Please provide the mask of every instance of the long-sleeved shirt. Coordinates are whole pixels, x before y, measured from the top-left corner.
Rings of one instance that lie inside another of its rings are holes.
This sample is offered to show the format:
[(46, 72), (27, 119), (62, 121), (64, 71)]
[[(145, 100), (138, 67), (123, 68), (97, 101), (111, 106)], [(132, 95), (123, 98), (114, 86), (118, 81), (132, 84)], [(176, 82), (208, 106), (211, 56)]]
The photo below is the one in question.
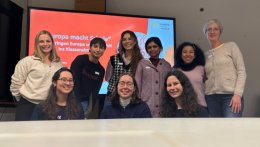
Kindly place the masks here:
[(216, 48), (212, 49), (207, 52), (205, 69), (206, 73), (207, 79), (205, 82), (206, 89), (204, 93), (208, 95), (213, 94), (235, 94), (241, 96), (243, 95), (246, 79), (246, 71), (244, 63), (243, 57), (240, 50), (237, 45), (233, 42), (227, 42), (229, 43), (224, 43), (220, 46)]
[(61, 62), (52, 62), (51, 65), (44, 63), (40, 60), (40, 58), (33, 56), (27, 56), (19, 61), (16, 66), (15, 69), (13, 76), (12, 74), (11, 81), (10, 90), (13, 96), (19, 101), (21, 97), (21, 96), (26, 99), (30, 102), (36, 104), (46, 99), (49, 91), (49, 89), (52, 83), (52, 77), (56, 71), (60, 69), (63, 66)]
[(197, 66), (193, 69), (188, 71), (185, 71), (179, 68), (178, 69), (182, 71), (189, 79), (192, 84), (195, 91), (197, 95), (197, 102), (202, 106), (207, 107), (206, 101), (205, 98), (205, 86), (204, 82), (205, 76), (205, 70), (204, 66), (199, 66), (201, 65)]
[(75, 87), (74, 88), (77, 98), (79, 98), (79, 101), (89, 101), (90, 94), (91, 95), (94, 100), (92, 102), (96, 103), (95, 102), (98, 96), (99, 91), (102, 84), (105, 72), (105, 70), (102, 65), (98, 62), (99, 63), (94, 63), (89, 60), (89, 56), (87, 54), (81, 55), (80, 55), (76, 57), (72, 63), (71, 68), (74, 74), (75, 83)]

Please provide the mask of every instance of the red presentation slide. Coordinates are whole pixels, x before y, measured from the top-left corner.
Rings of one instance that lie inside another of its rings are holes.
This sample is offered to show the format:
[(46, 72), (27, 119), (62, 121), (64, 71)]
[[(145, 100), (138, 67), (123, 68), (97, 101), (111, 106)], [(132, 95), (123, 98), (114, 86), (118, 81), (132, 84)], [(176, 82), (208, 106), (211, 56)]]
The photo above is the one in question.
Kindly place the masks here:
[(33, 54), (34, 48), (34, 40), (37, 33), (42, 30), (46, 30), (52, 33), (55, 43), (56, 49), (64, 65), (65, 66), (70, 67), (71, 63), (77, 55), (82, 54), (89, 54), (89, 44), (91, 39), (95, 37), (99, 37), (103, 38), (106, 42), (107, 48), (105, 52), (100, 61), (102, 65), (106, 68), (110, 56), (115, 54), (117, 49), (121, 33), (126, 30), (131, 30), (135, 32), (139, 32), (146, 35), (148, 19), (146, 18), (137, 18), (117, 16), (111, 16), (99, 14), (87, 14), (72, 12), (47, 11), (43, 10), (30, 10), (30, 20), (29, 43), (29, 55)]

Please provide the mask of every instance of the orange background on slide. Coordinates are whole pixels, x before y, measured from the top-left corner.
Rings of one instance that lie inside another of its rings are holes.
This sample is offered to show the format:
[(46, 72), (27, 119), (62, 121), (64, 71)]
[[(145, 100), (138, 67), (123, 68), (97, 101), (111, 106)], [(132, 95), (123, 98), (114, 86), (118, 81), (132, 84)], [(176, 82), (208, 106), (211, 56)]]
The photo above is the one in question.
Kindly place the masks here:
[[(79, 36), (83, 35), (89, 37), (87, 40), (72, 40), (68, 39), (62, 40), (56, 38), (55, 41), (64, 42), (72, 42), (85, 43), (89, 44), (90, 42), (90, 36), (107, 37), (112, 37), (106, 41), (107, 45), (112, 44), (112, 47), (108, 47), (105, 52), (100, 61), (102, 65), (106, 68), (110, 56), (116, 54), (117, 45), (119, 41), (121, 33), (125, 30), (131, 30), (135, 32), (139, 32), (145, 34), (147, 34), (148, 19), (144, 18), (136, 18), (117, 16), (100, 15), (88, 14), (77, 13), (61, 12), (48, 11), (42, 10), (31, 10), (30, 24), (29, 45), (29, 55), (33, 54), (34, 48), (34, 41), (36, 34), (40, 31), (44, 29), (50, 31), (54, 35), (79, 35)], [(77, 52), (59, 51), (60, 46), (56, 45), (56, 49), (63, 62), (65, 66), (69, 67), (71, 63), (77, 55), (81, 54), (85, 54), (89, 52)], [(72, 48), (83, 48), (83, 47), (71, 47)], [(63, 46), (63, 48), (69, 47), (70, 46)], [(86, 46), (84, 48), (90, 48)]]

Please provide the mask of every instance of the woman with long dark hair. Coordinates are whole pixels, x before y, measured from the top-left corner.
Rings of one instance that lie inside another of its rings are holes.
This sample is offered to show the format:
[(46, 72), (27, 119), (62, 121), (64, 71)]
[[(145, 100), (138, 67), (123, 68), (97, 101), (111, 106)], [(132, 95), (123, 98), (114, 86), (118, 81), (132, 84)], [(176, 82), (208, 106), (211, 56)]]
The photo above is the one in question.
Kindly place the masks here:
[(32, 120), (59, 120), (78, 119), (83, 119), (84, 117), (84, 113), (82, 108), (80, 104), (77, 100), (75, 96), (73, 91), (74, 83), (73, 74), (71, 70), (65, 67), (60, 69), (56, 72), (52, 78), (52, 84), (49, 91), (47, 99), (43, 102), (39, 104), (36, 106), (32, 115)]
[(134, 32), (129, 30), (125, 30), (121, 35), (121, 37), (118, 50), (119, 53), (110, 57), (106, 71), (106, 76), (105, 74), (106, 81), (110, 82), (109, 83), (108, 88), (108, 96), (112, 93), (116, 86), (116, 82), (121, 74), (124, 73), (130, 73), (134, 75), (138, 64), (139, 62), (143, 57), (142, 55), (139, 47), (137, 38)]
[(162, 101), (161, 112), (161, 116), (164, 117), (208, 117), (208, 113), (202, 107), (202, 106), (197, 103), (197, 95), (193, 88), (192, 84), (191, 83), (184, 73), (179, 70), (176, 69), (172, 71), (167, 74), (164, 84), (164, 95)]

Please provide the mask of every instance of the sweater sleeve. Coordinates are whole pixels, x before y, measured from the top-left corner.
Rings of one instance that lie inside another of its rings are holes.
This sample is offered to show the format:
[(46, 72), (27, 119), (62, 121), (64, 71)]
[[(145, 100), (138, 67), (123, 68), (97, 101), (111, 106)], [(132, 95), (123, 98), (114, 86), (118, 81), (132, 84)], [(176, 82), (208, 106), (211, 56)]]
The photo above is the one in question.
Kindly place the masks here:
[(233, 42), (232, 53), (232, 57), (235, 68), (236, 66), (237, 77), (234, 93), (234, 94), (238, 95), (242, 97), (245, 85), (246, 79), (246, 71), (243, 58), (242, 54), (240, 50), (236, 44), (234, 43)]
[(15, 68), (14, 74), (12, 75), (11, 80), (10, 90), (12, 94), (16, 99), (18, 101), (19, 101), (21, 96), (19, 91), (22, 86), (25, 82), (28, 75), (28, 70), (29, 72), (28, 68), (29, 64), (28, 66), (27, 60), (30, 58), (28, 57), (27, 57), (23, 59), (18, 62)]

